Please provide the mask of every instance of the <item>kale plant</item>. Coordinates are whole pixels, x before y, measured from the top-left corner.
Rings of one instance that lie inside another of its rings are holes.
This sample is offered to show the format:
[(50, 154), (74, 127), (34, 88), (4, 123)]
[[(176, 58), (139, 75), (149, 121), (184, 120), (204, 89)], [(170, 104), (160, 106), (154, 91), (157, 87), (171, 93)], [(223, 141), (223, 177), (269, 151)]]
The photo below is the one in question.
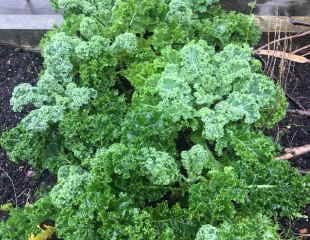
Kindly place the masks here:
[(0, 141), (13, 161), (26, 160), (39, 169), (47, 169), (58, 175), (57, 184), (39, 200), (25, 208), (12, 210), (8, 221), (0, 223), (1, 240), (25, 239), (38, 231), (35, 226), (48, 220), (54, 222), (58, 239), (71, 240), (105, 239), (126, 240), (173, 240), (209, 240), (254, 239), (279, 240), (278, 227), (275, 221), (281, 217), (296, 217), (303, 206), (309, 202), (309, 176), (302, 176), (286, 162), (273, 159), (279, 152), (280, 147), (262, 132), (267, 128), (272, 127), (284, 117), (287, 104), (282, 90), (269, 78), (263, 74), (260, 62), (253, 57), (251, 48), (259, 38), (259, 31), (253, 23), (253, 17), (222, 10), (216, 0), (52, 0), (53, 7), (64, 9), (65, 22), (62, 26), (48, 33), (42, 41), (42, 51), (45, 66), (37, 85), (21, 84), (15, 88), (11, 101), (14, 111), (22, 111), (25, 106), (30, 105), (34, 108), (17, 127), (3, 134)]

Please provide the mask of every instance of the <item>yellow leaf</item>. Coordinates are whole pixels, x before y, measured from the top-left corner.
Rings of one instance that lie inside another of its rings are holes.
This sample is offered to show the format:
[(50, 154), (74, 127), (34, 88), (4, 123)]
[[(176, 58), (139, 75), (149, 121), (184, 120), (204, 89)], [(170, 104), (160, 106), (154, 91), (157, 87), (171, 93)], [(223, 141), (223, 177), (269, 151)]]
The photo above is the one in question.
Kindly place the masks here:
[(42, 232), (36, 235), (32, 234), (29, 236), (28, 240), (46, 240), (50, 239), (55, 232), (55, 227), (46, 225), (43, 225), (44, 229), (43, 229), (39, 227), (42, 231)]
[(0, 205), (0, 210), (4, 211), (8, 211), (13, 207), (12, 203), (5, 203), (7, 204)]

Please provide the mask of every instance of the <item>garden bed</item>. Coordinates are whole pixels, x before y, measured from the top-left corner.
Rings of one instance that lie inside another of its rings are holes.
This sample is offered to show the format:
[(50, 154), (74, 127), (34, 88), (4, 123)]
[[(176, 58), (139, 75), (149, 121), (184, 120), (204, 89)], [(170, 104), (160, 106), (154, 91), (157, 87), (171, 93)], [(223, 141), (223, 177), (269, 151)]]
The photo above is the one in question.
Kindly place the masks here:
[[(310, 86), (309, 82), (310, 76), (310, 64), (295, 64), (291, 63), (290, 67), (290, 71), (284, 74), (284, 79), (282, 84), (287, 94), (287, 98), (289, 99), (289, 110), (295, 110), (310, 109)], [(310, 143), (310, 117), (293, 113), (288, 111), (288, 112), (284, 120), (279, 123), (276, 127), (274, 127), (271, 134), (277, 142), (279, 142), (283, 147), (288, 148), (302, 146)], [(297, 236), (304, 231), (308, 234), (310, 233), (310, 207), (306, 206), (303, 213), (305, 217), (295, 221), (287, 219), (283, 219), (281, 223), (284, 235)], [(292, 166), (298, 168), (303, 175), (310, 170), (310, 155), (309, 153), (290, 160)], [(293, 42), (293, 49), (297, 49), (310, 43), (310, 38), (308, 37)], [(310, 237), (303, 237), (303, 240), (310, 239)]]
[[(0, 132), (13, 128), (27, 113), (31, 109), (27, 109), (20, 113), (13, 112), (9, 104), (12, 92), (15, 86), (20, 83), (25, 82), (35, 84), (42, 66), (42, 59), (39, 54), (25, 51), (19, 49), (1, 46), (0, 49)], [(54, 182), (54, 177), (46, 172), (39, 174), (32, 167), (25, 163), (18, 165), (14, 163), (10, 162), (5, 152), (1, 148), (0, 153), (0, 168), (1, 172), (0, 177), (0, 204), (11, 203), (18, 206), (23, 206), (34, 201), (36, 191), (41, 188), (45, 188)], [(291, 147), (300, 146), (310, 143), (310, 120), (308, 116), (303, 116), (292, 113), (288, 113), (285, 119), (274, 128), (270, 134), (284, 147)], [(290, 98), (289, 109), (297, 109), (302, 106), (306, 109), (310, 109), (310, 87), (309, 83), (310, 75), (310, 64), (297, 64), (291, 67), (284, 84), (287, 93)], [(305, 218), (295, 221), (295, 222), (284, 218), (281, 223), (283, 227), (283, 234), (295, 235), (301, 231), (306, 231), (310, 232), (310, 227), (309, 220)], [(310, 168), (310, 154), (306, 154), (291, 161), (293, 166), (297, 168), (302, 172), (307, 172)], [(309, 42), (310, 39), (304, 39), (299, 42), (294, 42), (294, 49), (305, 43)], [(306, 207), (304, 213), (306, 216), (310, 217), (310, 208)], [(0, 214), (0, 219), (6, 218), (7, 213), (3, 211)]]
[[(10, 100), (12, 92), (15, 86), (20, 83), (27, 82), (33, 84), (37, 83), (38, 75), (42, 68), (42, 58), (38, 53), (26, 52), (20, 49), (0, 46), (0, 133), (16, 126), (19, 121), (29, 112), (29, 108), (20, 113), (13, 112), (10, 105)], [(7, 203), (11, 203), (20, 207), (35, 200), (35, 193), (39, 188), (50, 184), (54, 180), (46, 171), (41, 174), (37, 174), (33, 168), (26, 163), (18, 165), (10, 161), (4, 150), (0, 148), (0, 205)], [(6, 212), (0, 210), (0, 219), (6, 217)]]
[[(40, 57), (17, 49), (4, 50), (3, 109), (5, 117), (0, 143), (5, 152), (1, 174), (5, 185), (1, 208), (4, 221), (0, 221), (0, 235), (4, 240), (23, 239), (48, 239), (55, 237), (66, 240), (111, 239), (210, 240), (253, 239), (278, 240), (309, 236), (307, 209), (310, 202), (309, 176), (306, 155), (302, 159), (282, 160), (280, 144), (287, 148), (301, 145), (295, 139), (305, 137), (308, 129), (305, 117), (291, 114), (303, 110), (307, 112), (306, 94), (307, 66), (288, 64), (287, 60), (304, 63), (309, 60), (294, 53), (303, 54), (308, 40), (290, 45), (291, 38), (277, 39), (270, 50), (264, 46), (255, 51), (250, 47), (258, 43), (260, 35), (252, 17), (235, 12), (226, 12), (218, 5), (219, 0), (124, 1), (52, 0), (53, 6), (64, 12), (64, 22), (60, 27), (49, 32), (41, 43), (44, 65)], [(266, 63), (265, 70), (274, 82), (261, 71), (262, 65), (254, 54)], [(19, 165), (8, 165), (8, 158)], [(6, 88), (6, 80), (11, 82), (10, 88)], [(284, 121), (288, 105), (290, 113)], [(272, 60), (271, 54), (276, 57), (283, 60)], [(24, 65), (18, 60), (25, 60)], [(16, 67), (9, 67), (16, 62)]]

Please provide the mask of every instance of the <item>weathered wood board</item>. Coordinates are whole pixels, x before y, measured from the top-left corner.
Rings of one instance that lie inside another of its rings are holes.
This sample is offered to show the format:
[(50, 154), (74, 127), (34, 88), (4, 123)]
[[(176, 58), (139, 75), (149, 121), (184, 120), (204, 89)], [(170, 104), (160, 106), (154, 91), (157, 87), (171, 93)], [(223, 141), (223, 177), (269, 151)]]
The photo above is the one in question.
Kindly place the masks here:
[(0, 0), (0, 14), (8, 14), (21, 15), (30, 14), (32, 15), (37, 14), (42, 15), (51, 14), (55, 14), (55, 13), (50, 5), (48, 0)]
[[(258, 15), (279, 16), (310, 16), (310, 0), (256, 0), (256, 5), (254, 10), (254, 14)], [(221, 3), (226, 9), (233, 10), (245, 13), (249, 13), (252, 12), (251, 8), (247, 5), (254, 0), (220, 0)]]
[[(23, 47), (30, 48), (36, 47), (45, 32), (62, 23), (63, 17), (54, 11), (47, 0), (0, 0), (0, 44), (11, 44)], [(290, 23), (290, 18), (283, 16), (256, 16), (255, 21), (260, 27), (263, 32), (298, 32), (310, 30), (310, 27), (296, 26)], [(304, 7), (306, 10), (309, 5), (310, 8), (310, 0), (258, 0), (258, 9), (264, 9), (272, 3), (275, 3), (279, 5), (279, 1), (286, 6), (292, 8)], [(229, 9), (242, 10), (246, 11), (248, 0), (221, 0), (221, 3)], [(310, 23), (310, 16), (297, 16), (291, 18), (296, 20)], [(273, 4), (270, 8), (274, 8)]]
[(51, 29), (55, 26), (61, 25), (63, 18), (60, 14), (46, 15), (28, 15), (24, 14), (26, 15), (0, 15), (0, 29), (7, 30), (11, 30), (9, 29), (16, 30), (47, 30)]
[[(299, 16), (303, 16), (310, 15), (310, 0), (256, 0), (257, 4), (255, 10), (254, 8), (254, 13), (258, 15), (270, 15)], [(0, 14), (53, 14), (54, 12), (51, 7), (48, 0), (0, 0)], [(252, 0), (220, 0), (221, 4), (226, 8), (247, 13), (249, 13), (250, 9), (247, 4)]]
[(256, 24), (260, 27), (263, 32), (289, 32), (293, 33), (305, 31), (310, 30), (310, 27), (294, 25), (291, 22), (291, 20), (296, 20), (302, 22), (309, 23), (310, 25), (310, 16), (303, 16), (305, 17), (299, 16), (292, 17), (278, 16), (255, 16), (255, 20)]
[[(61, 15), (53, 14), (55, 15), (0, 15), (0, 44), (10, 44), (27, 48), (35, 48), (46, 31), (52, 29), (54, 26), (61, 25), (63, 18)], [(272, 16), (255, 16), (255, 21), (260, 28), (264, 32), (289, 32), (293, 33), (305, 31), (310, 30), (310, 27), (301, 26), (297, 26), (290, 23), (290, 17)], [(292, 17), (291, 19), (310, 23), (310, 17)]]
[(39, 15), (32, 15), (28, 14), (20, 15), (0, 15), (0, 45), (7, 45), (7, 44), (24, 48), (29, 49), (36, 49), (41, 39), (46, 32), (56, 26), (61, 25), (63, 21), (63, 17), (59, 14)]
[(52, 29), (53, 27), (62, 23), (63, 19), (61, 15), (56, 13), (55, 12), (50, 5), (48, 0), (0, 0), (0, 44), (7, 44), (21, 47), (26, 48), (33, 49), (37, 48), (40, 40), (46, 31)]

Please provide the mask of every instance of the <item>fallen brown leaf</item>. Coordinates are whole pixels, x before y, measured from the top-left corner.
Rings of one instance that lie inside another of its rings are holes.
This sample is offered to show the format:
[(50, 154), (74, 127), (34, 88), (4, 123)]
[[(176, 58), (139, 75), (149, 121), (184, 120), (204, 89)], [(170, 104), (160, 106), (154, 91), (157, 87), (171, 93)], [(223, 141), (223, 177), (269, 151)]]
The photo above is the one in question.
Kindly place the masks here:
[(277, 58), (284, 59), (295, 62), (300, 63), (310, 63), (310, 60), (305, 57), (301, 56), (295, 54), (282, 51), (270, 50), (266, 50), (260, 49), (262, 50), (256, 50), (254, 54), (261, 55), (269, 56)]

